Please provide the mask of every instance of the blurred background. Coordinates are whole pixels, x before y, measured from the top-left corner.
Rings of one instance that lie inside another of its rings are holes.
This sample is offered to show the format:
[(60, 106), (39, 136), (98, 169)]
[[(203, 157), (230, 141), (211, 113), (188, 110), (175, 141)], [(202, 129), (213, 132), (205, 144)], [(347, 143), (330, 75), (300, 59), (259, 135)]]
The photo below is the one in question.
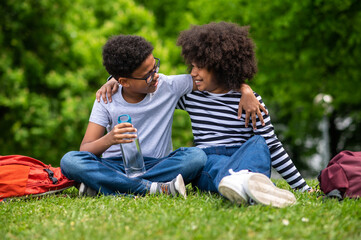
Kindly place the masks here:
[[(180, 55), (180, 49), (175, 45), (179, 32), (188, 28), (193, 24), (204, 24), (214, 21), (228, 21), (250, 26), (250, 33), (256, 44), (256, 54), (260, 70), (250, 86), (262, 96), (269, 110), (278, 136), (298, 168), (308, 176), (315, 176), (335, 154), (342, 150), (361, 151), (361, 0), (305, 0), (301, 1), (285, 0), (188, 0), (112, 0), (4, 0), (0, 8), (0, 155), (18, 154), (30, 156), (57, 167), (65, 152), (78, 149), (86, 128), (97, 89), (106, 82), (108, 75), (102, 65), (102, 47), (110, 36), (120, 34), (135, 34), (143, 36), (155, 46), (154, 55), (162, 60), (160, 72), (167, 74), (187, 73), (187, 69)], [(173, 147), (192, 146), (193, 139), (188, 114), (177, 109), (174, 117), (173, 130)]]

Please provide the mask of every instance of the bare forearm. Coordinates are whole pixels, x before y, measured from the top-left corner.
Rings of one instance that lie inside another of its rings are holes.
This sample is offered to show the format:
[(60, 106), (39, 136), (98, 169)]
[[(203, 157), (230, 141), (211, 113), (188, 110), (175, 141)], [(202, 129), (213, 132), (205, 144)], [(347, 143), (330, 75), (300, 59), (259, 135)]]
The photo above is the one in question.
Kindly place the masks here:
[(111, 141), (108, 139), (108, 135), (104, 135), (104, 136), (94, 141), (90, 142), (82, 142), (80, 146), (80, 151), (87, 151), (99, 156), (105, 151), (112, 145)]

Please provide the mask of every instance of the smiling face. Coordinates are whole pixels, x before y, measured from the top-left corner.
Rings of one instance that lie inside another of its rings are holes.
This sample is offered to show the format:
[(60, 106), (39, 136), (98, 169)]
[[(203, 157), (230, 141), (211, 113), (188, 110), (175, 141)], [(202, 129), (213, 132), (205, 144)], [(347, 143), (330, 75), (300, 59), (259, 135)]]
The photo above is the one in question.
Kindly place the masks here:
[(218, 84), (211, 71), (210, 71), (205, 68), (199, 68), (194, 62), (192, 65), (191, 75), (196, 86), (199, 91), (207, 91), (213, 93), (227, 93), (229, 90)]
[(123, 87), (122, 93), (124, 98), (127, 102), (134, 103), (141, 101), (145, 97), (147, 93), (152, 93), (156, 91), (158, 83), (159, 75), (158, 73), (154, 73), (153, 79), (149, 84), (145, 80), (133, 79), (134, 78), (141, 78), (152, 77), (148, 74), (154, 72), (156, 65), (156, 61), (151, 53), (145, 60), (131, 75), (131, 77), (127, 78), (123, 77), (119, 78), (119, 82)]

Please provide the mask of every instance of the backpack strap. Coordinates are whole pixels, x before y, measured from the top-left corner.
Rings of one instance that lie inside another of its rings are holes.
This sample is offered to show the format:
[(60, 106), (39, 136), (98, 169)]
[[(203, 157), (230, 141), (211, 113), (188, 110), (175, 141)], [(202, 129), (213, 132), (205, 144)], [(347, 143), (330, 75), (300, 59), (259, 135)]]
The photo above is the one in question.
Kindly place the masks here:
[(49, 169), (45, 168), (44, 170), (48, 173), (50, 179), (52, 180), (53, 184), (57, 184), (58, 183), (58, 179), (54, 177), (54, 172)]

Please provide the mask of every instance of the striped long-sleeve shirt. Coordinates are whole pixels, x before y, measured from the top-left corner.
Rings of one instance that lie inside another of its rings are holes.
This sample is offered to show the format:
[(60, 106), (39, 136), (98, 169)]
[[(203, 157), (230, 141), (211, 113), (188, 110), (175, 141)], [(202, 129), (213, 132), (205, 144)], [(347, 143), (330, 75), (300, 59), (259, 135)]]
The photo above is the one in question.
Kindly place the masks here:
[[(186, 110), (190, 116), (195, 145), (200, 148), (223, 145), (228, 146), (241, 145), (254, 135), (261, 135), (265, 139), (270, 151), (272, 167), (284, 178), (293, 189), (298, 189), (302, 191), (309, 189), (309, 187), (278, 139), (274, 131), (270, 116), (263, 113), (262, 112), (265, 124), (263, 127), (257, 115), (257, 129), (253, 130), (251, 122), (247, 128), (245, 126), (245, 113), (243, 113), (241, 119), (237, 119), (238, 113), (238, 107), (241, 93), (231, 91), (225, 94), (215, 94), (207, 92), (194, 91), (182, 97), (179, 101), (177, 107), (179, 109)], [(265, 106), (260, 95), (254, 93), (257, 98), (264, 107)]]

